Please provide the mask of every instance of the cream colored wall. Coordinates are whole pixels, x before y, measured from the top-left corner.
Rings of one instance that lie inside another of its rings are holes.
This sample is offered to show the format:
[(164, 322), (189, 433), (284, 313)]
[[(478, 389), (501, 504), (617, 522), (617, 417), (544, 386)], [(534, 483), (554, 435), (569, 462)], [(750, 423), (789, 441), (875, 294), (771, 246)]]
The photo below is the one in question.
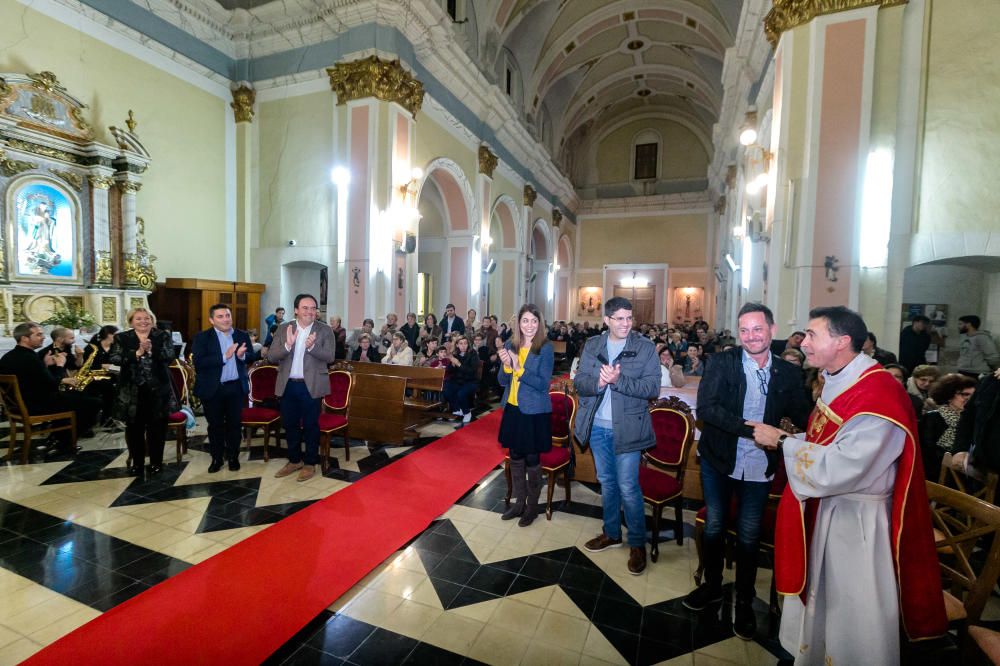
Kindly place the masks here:
[(33, 10), (14, 0), (0, 1), (0, 71), (26, 73), (48, 70), (54, 72), (70, 93), (89, 106), (84, 116), (95, 129), (98, 140), (115, 145), (106, 129), (110, 125), (122, 125), (130, 108), (139, 122), (136, 132), (152, 156), (151, 166), (143, 176), (143, 187), (138, 196), (137, 214), (145, 219), (146, 238), (151, 252), (158, 257), (155, 266), (161, 280), (166, 277), (226, 278), (225, 244), (226, 197), (225, 162), (226, 113), (230, 113), (228, 102)]
[[(709, 217), (706, 213), (669, 216), (658, 216), (617, 219), (583, 219), (579, 221), (577, 234), (581, 237), (577, 268), (600, 269), (604, 264), (666, 263), (673, 267), (700, 267), (706, 264)], [(580, 282), (581, 286), (591, 286)]]
[(996, 26), (1000, 20), (1000, 4), (994, 0), (935, 0), (929, 4), (931, 10), (923, 154), (917, 232), (997, 230), (997, 212), (1000, 208), (1000, 190), (995, 184), (998, 158), (1000, 154), (1000, 106), (997, 99), (1000, 86), (1000, 42), (996, 38)]
[(415, 130), (415, 139), (412, 156), (412, 165), (423, 168), (434, 159), (441, 157), (445, 157), (454, 161), (460, 166), (470, 186), (474, 186), (478, 167), (478, 158), (476, 153), (461, 142), (445, 129), (436, 124), (427, 114), (418, 113), (416, 117)]
[(633, 139), (638, 133), (648, 129), (658, 132), (662, 140), (659, 156), (660, 164), (660, 179), (664, 180), (684, 178), (705, 178), (709, 157), (702, 144), (691, 131), (679, 124), (662, 119), (648, 119), (631, 122), (609, 134), (597, 147), (597, 168), (600, 183), (619, 183), (631, 180), (634, 170), (632, 147)]
[(336, 241), (331, 217), (334, 203), (334, 189), (329, 178), (331, 167), (334, 96), (327, 91), (259, 104), (256, 121), (259, 125), (259, 243), (259, 247), (285, 247), (289, 239), (295, 239), (298, 246), (335, 245)]

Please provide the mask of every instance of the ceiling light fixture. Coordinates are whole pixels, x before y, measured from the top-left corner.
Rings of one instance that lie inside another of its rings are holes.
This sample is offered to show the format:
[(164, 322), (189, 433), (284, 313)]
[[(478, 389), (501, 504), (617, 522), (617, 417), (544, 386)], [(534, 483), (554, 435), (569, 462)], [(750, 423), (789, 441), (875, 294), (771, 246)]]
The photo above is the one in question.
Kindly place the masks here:
[(645, 43), (641, 40), (632, 40), (626, 44), (628, 49), (632, 51), (636, 51), (644, 47)]
[(757, 141), (758, 135), (756, 127), (757, 123), (757, 118), (756, 107), (752, 106), (747, 111), (744, 122), (740, 129), (739, 140), (743, 146), (749, 146), (753, 144)]

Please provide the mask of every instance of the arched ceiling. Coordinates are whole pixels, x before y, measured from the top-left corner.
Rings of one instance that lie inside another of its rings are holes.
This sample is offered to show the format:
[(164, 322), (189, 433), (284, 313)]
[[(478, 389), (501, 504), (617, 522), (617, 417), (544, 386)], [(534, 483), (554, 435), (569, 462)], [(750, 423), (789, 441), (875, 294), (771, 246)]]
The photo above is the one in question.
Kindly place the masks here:
[(712, 125), (717, 121), (723, 94), (721, 79), (725, 50), (731, 45), (743, 0), (490, 0), (492, 25), (504, 49), (512, 55), (523, 78), (524, 110), (529, 118), (548, 115), (554, 132), (554, 146), (558, 151), (575, 131), (586, 125), (603, 125), (609, 120), (656, 111), (683, 121), (695, 129), (703, 140), (710, 140)]

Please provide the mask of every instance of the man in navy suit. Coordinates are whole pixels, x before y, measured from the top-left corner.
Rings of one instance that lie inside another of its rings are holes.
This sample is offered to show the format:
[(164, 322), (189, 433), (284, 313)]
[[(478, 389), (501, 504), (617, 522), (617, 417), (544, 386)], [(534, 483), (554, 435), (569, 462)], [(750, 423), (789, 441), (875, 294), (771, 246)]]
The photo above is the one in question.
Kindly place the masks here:
[(209, 308), (209, 318), (213, 327), (197, 334), (192, 341), (192, 350), (196, 374), (196, 381), (193, 392), (201, 399), (208, 424), (208, 434), (212, 461), (208, 469), (209, 474), (217, 472), (222, 468), (224, 456), (228, 461), (229, 470), (236, 471), (240, 469), (238, 457), (241, 434), (241, 409), (246, 406), (249, 389), (247, 366), (257, 359), (248, 333), (233, 328), (231, 310), (227, 304), (215, 304)]

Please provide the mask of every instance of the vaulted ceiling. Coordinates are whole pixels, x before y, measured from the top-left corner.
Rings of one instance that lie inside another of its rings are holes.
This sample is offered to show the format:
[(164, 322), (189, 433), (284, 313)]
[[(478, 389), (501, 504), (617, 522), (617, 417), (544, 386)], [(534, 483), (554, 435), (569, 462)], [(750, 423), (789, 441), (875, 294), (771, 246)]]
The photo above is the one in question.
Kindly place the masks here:
[[(524, 109), (529, 122), (536, 124), (551, 123), (553, 146), (558, 154), (578, 131), (654, 111), (684, 124), (710, 143), (712, 125), (717, 121), (723, 96), (721, 80), (725, 51), (732, 43), (743, 0), (490, 0), (482, 4), (491, 6), (490, 29), (499, 33), (497, 59), (512, 58), (520, 72), (524, 89)], [(480, 17), (480, 34), (485, 31)]]

